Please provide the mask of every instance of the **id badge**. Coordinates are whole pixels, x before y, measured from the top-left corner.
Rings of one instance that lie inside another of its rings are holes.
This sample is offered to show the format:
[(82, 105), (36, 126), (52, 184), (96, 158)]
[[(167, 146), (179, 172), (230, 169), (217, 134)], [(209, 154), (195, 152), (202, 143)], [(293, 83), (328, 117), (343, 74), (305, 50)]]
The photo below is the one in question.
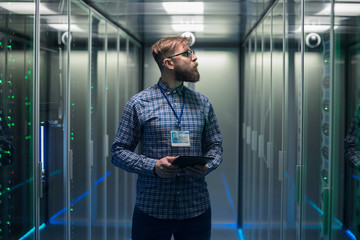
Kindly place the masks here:
[(189, 131), (171, 131), (171, 146), (176, 147), (183, 147), (190, 146), (190, 138)]

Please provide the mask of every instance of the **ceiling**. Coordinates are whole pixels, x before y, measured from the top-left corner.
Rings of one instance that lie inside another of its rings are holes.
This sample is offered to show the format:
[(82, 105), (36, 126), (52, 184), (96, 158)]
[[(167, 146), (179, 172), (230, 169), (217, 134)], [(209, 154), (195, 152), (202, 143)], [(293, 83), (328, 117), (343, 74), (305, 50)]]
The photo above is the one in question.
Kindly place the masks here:
[(273, 2), (273, 0), (265, 0), (260, 3), (255, 0), (246, 1), (244, 0), (219, 1), (210, 0), (177, 2), (169, 0), (166, 1), (140, 0), (87, 0), (86, 2), (102, 14), (121, 27), (136, 39), (145, 44), (151, 44), (163, 37), (168, 36), (179, 35), (184, 32), (189, 31), (195, 34), (197, 44), (205, 44), (232, 45), (239, 44)]

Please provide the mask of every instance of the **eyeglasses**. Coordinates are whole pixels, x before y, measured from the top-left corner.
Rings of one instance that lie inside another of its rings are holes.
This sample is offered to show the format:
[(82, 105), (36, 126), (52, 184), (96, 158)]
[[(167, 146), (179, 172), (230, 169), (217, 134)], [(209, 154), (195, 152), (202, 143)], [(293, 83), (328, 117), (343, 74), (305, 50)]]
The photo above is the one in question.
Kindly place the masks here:
[(180, 53), (167, 57), (168, 58), (170, 58), (181, 55), (185, 57), (189, 57), (195, 54), (195, 52), (193, 50), (189, 49), (187, 51)]

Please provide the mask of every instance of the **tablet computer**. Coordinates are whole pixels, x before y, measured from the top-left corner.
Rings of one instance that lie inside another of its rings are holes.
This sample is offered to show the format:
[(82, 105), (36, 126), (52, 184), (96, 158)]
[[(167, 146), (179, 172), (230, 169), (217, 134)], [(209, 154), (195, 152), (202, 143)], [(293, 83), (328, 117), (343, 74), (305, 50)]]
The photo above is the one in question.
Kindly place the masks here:
[(198, 165), (205, 165), (212, 160), (214, 159), (209, 157), (193, 156), (179, 156), (179, 157), (175, 159), (172, 163), (174, 165), (176, 165), (180, 167), (181, 168), (189, 166)]

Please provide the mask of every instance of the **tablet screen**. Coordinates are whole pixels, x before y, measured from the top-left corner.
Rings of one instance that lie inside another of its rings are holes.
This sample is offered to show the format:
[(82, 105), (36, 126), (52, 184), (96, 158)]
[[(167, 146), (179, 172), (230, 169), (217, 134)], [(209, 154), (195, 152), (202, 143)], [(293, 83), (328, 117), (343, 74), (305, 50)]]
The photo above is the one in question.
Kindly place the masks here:
[(209, 157), (193, 156), (180, 156), (171, 163), (174, 165), (176, 165), (180, 167), (184, 167), (196, 165), (205, 165), (212, 160), (214, 159)]

